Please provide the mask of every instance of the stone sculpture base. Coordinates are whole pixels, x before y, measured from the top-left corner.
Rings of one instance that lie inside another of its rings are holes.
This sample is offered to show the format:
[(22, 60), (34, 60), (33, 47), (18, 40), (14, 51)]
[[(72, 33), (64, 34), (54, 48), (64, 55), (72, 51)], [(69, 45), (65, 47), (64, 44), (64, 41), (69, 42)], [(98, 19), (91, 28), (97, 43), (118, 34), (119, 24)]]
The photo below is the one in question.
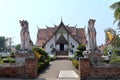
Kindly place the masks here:
[(101, 52), (100, 54), (100, 52), (96, 50), (97, 51), (89, 51), (85, 53), (84, 52), (84, 57), (86, 57), (90, 59), (91, 66), (92, 65), (97, 65), (95, 66), (99, 65), (102, 60), (102, 56), (101, 58), (102, 54)]
[(34, 53), (30, 52), (32, 53), (29, 53), (26, 51), (27, 52), (23, 51), (19, 51), (15, 54), (16, 66), (21, 66), (25, 65), (25, 60), (31, 58), (35, 59), (33, 58), (35, 58)]

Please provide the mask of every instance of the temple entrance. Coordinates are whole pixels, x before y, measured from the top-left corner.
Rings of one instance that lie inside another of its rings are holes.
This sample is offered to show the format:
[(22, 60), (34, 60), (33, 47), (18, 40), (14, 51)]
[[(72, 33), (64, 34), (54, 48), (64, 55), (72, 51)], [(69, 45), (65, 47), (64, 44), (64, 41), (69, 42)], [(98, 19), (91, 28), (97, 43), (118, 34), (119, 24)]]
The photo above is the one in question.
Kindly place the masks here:
[(56, 42), (57, 45), (59, 45), (58, 50), (57, 52), (56, 50), (56, 55), (68, 55), (68, 52), (65, 45), (69, 44), (68, 43), (68, 42), (63, 35), (62, 33)]
[(60, 51), (64, 51), (64, 44), (60, 44)]
[(56, 51), (56, 55), (58, 56), (59, 55), (68, 55), (68, 51), (66, 50), (65, 49), (65, 45), (63, 44), (59, 44), (60, 48), (59, 46), (59, 51)]

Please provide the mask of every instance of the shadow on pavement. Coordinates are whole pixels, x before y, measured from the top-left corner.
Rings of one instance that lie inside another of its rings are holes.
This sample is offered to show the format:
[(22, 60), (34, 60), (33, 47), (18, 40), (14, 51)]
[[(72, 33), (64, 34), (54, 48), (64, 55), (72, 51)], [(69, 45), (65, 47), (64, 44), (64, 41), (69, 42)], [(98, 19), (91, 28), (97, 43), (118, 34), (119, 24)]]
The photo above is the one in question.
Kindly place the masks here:
[(39, 73), (39, 75), (42, 74), (46, 73), (46, 70), (49, 70), (51, 65), (49, 63), (49, 66), (48, 66), (43, 70)]

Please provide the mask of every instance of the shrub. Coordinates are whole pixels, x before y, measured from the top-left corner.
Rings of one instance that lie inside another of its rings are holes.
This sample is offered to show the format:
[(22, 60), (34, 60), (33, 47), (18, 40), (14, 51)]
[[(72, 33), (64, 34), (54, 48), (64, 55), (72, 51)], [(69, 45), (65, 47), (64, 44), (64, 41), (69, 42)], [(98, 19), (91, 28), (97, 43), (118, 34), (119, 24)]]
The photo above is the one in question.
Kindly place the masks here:
[(15, 58), (15, 56), (13, 52), (11, 52), (10, 55), (11, 58)]
[(120, 63), (120, 57), (115, 57), (117, 58), (112, 58), (110, 62), (111, 63)]
[(86, 46), (82, 44), (77, 47), (78, 50), (82, 50), (82, 51), (86, 50)]
[(49, 60), (52, 61), (56, 60), (56, 56), (52, 57), (49, 57)]
[(3, 62), (3, 60), (0, 60), (1, 65)]
[(17, 61), (13, 59), (14, 58), (8, 57), (3, 59), (2, 58), (3, 63), (15, 63)]
[[(45, 59), (50, 59), (48, 58), (48, 55), (43, 48), (35, 47), (32, 49), (38, 59), (40, 59), (39, 61), (41, 60), (44, 61)], [(42, 58), (42, 59), (39, 58)], [(43, 59), (44, 59), (44, 60)]]
[(45, 60), (44, 63), (44, 65), (46, 68), (49, 64), (49, 60)]
[(45, 60), (44, 62), (38, 62), (38, 73), (45, 69), (49, 64), (49, 60)]
[(44, 62), (38, 62), (38, 73), (42, 71), (44, 68)]
[(45, 56), (43, 54), (38, 60), (38, 62), (44, 62), (45, 58)]
[(103, 51), (105, 53), (103, 55), (107, 56), (108, 54), (108, 50), (106, 46)]
[(8, 62), (13, 63), (17, 62), (15, 61), (17, 60), (11, 60)]
[(43, 48), (36, 47), (31, 50), (39, 52), (41, 55), (46, 55), (47, 54)]
[(73, 58), (72, 63), (77, 70), (78, 68), (78, 61), (74, 59)]
[(74, 58), (75, 57), (67, 57), (69, 58), (67, 59), (72, 61)]
[(84, 53), (82, 52), (86, 50), (86, 46), (82, 44), (78, 46), (77, 49), (75, 53), (75, 58), (76, 56), (79, 57), (84, 57), (82, 53)]

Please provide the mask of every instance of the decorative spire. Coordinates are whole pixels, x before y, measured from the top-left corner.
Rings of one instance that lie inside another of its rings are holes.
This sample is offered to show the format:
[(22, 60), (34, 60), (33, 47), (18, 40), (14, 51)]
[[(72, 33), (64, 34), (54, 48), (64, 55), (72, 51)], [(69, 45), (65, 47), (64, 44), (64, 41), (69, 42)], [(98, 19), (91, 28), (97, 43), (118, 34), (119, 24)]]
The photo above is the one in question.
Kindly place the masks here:
[(46, 26), (45, 24), (46, 28), (48, 28), (47, 24)]
[(62, 16), (61, 17), (61, 23), (63, 23)]
[(38, 25), (36, 26), (38, 30), (40, 29)]
[(74, 26), (77, 27), (77, 24)]
[(56, 26), (57, 28), (57, 25), (53, 24), (55, 28)]
[(65, 26), (69, 27), (69, 23), (68, 25)]
[(60, 25), (64, 25), (62, 18), (62, 17), (61, 15), (61, 20)]

